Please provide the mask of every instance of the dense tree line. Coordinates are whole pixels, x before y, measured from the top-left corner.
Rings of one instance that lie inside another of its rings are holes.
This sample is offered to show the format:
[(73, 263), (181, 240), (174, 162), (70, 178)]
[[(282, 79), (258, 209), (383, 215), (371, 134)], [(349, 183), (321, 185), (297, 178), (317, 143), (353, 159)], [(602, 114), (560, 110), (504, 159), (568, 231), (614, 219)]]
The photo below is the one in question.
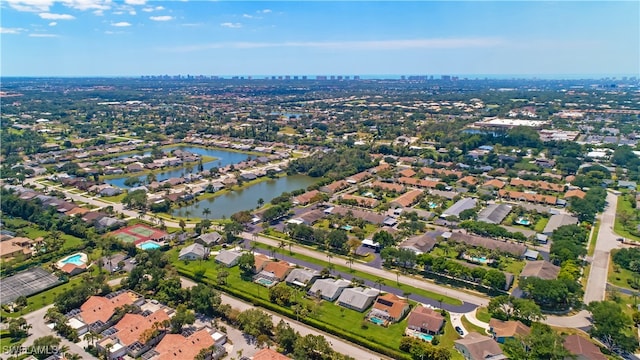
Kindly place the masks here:
[(487, 269), (480, 266), (468, 267), (457, 261), (448, 259), (444, 257), (437, 257), (427, 254), (421, 254), (418, 258), (418, 263), (424, 265), (425, 269), (434, 272), (447, 275), (468, 281), (474, 282), (498, 290), (504, 290), (506, 286), (506, 276), (502, 271), (495, 269)]
[(586, 251), (585, 244), (587, 240), (588, 232), (586, 229), (578, 225), (566, 225), (558, 228), (552, 233), (551, 238), (552, 242), (550, 250), (550, 255), (551, 259), (555, 264), (560, 265), (566, 261), (569, 260), (577, 261), (582, 256), (586, 255)]
[(525, 241), (528, 239), (520, 232), (511, 232), (501, 226), (496, 224), (492, 224), (484, 222), (471, 220), (467, 220), (460, 223), (460, 227), (478, 235), (482, 236), (486, 236), (494, 238), (510, 238), (515, 239), (519, 241)]
[(593, 223), (596, 214), (604, 210), (606, 197), (606, 190), (600, 186), (596, 186), (588, 189), (584, 198), (574, 197), (570, 198), (570, 203), (569, 210), (573, 212), (578, 218), (581, 221)]
[(374, 166), (374, 164), (368, 152), (357, 149), (347, 149), (344, 148), (324, 153), (317, 153), (307, 157), (296, 159), (290, 162), (288, 172), (293, 174), (298, 173), (303, 173), (313, 177), (325, 177), (333, 179), (339, 179), (365, 170)]
[(621, 249), (614, 249), (612, 252), (612, 259), (615, 264), (623, 268), (634, 272), (640, 274), (640, 248), (623, 248)]

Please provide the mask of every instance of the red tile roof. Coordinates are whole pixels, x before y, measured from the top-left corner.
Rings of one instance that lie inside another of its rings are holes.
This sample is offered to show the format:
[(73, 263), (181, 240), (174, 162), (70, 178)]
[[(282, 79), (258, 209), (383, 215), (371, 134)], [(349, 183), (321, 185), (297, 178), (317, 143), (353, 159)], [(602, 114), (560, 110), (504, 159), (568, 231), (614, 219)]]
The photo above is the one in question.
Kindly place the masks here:
[(399, 320), (404, 314), (408, 310), (409, 306), (407, 300), (401, 298), (391, 293), (387, 293), (378, 297), (373, 307), (376, 309), (387, 312), (387, 314), (396, 320)]
[(273, 350), (269, 348), (264, 348), (255, 354), (252, 359), (255, 360), (290, 360), (290, 358)]
[(116, 308), (121, 307), (127, 304), (131, 305), (137, 300), (139, 299), (139, 296), (132, 292), (125, 292), (110, 299), (98, 296), (91, 296), (80, 308), (81, 312), (80, 315), (86, 324), (91, 324), (99, 320), (106, 323), (113, 315)]
[(164, 310), (160, 309), (146, 317), (139, 314), (125, 314), (124, 317), (114, 326), (118, 331), (115, 335), (123, 345), (128, 346), (137, 341), (144, 345), (145, 342), (142, 336), (147, 330), (152, 329), (155, 323), (159, 324), (170, 318)]
[(211, 335), (207, 329), (201, 329), (186, 338), (179, 334), (166, 334), (154, 350), (159, 353), (157, 360), (194, 359), (202, 349), (208, 348), (215, 343)]

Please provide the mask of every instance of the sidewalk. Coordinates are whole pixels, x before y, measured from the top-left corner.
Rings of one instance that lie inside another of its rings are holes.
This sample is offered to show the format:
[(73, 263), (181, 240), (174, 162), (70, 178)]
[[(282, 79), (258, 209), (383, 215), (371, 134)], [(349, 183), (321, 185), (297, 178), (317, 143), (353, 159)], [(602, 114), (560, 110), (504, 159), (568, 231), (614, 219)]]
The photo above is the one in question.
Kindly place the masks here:
[(473, 311), (463, 314), (470, 323), (479, 327), (489, 330), (489, 324), (484, 322), (477, 319), (476, 314), (477, 309), (474, 309)]

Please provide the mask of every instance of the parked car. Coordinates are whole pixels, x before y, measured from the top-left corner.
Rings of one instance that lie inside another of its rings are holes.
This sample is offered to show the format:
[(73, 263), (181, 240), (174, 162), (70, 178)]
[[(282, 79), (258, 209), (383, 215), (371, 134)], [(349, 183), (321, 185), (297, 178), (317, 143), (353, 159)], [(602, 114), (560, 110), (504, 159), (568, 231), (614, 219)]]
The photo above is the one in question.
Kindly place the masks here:
[(457, 326), (456, 325), (455, 330), (459, 335), (463, 336), (464, 334), (464, 332), (461, 327)]

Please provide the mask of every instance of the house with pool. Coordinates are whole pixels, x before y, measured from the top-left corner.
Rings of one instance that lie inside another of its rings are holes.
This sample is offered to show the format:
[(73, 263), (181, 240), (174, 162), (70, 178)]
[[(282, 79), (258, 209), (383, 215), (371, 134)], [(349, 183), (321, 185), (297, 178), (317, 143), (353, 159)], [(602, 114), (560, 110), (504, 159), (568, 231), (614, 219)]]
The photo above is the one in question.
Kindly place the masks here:
[(64, 258), (60, 260), (56, 263), (56, 267), (63, 272), (71, 276), (76, 275), (83, 272), (87, 269), (88, 258), (87, 254), (83, 253), (75, 253)]
[(445, 323), (445, 319), (440, 312), (435, 310), (432, 308), (424, 306), (417, 306), (409, 315), (407, 319), (407, 328), (405, 332), (408, 335), (416, 337), (426, 341), (431, 341), (434, 335), (440, 334)]
[(386, 294), (379, 296), (376, 300), (371, 311), (367, 315), (368, 320), (375, 324), (383, 326), (387, 326), (391, 323), (399, 322), (407, 313), (410, 308), (409, 302), (405, 299), (391, 293), (386, 293)]

